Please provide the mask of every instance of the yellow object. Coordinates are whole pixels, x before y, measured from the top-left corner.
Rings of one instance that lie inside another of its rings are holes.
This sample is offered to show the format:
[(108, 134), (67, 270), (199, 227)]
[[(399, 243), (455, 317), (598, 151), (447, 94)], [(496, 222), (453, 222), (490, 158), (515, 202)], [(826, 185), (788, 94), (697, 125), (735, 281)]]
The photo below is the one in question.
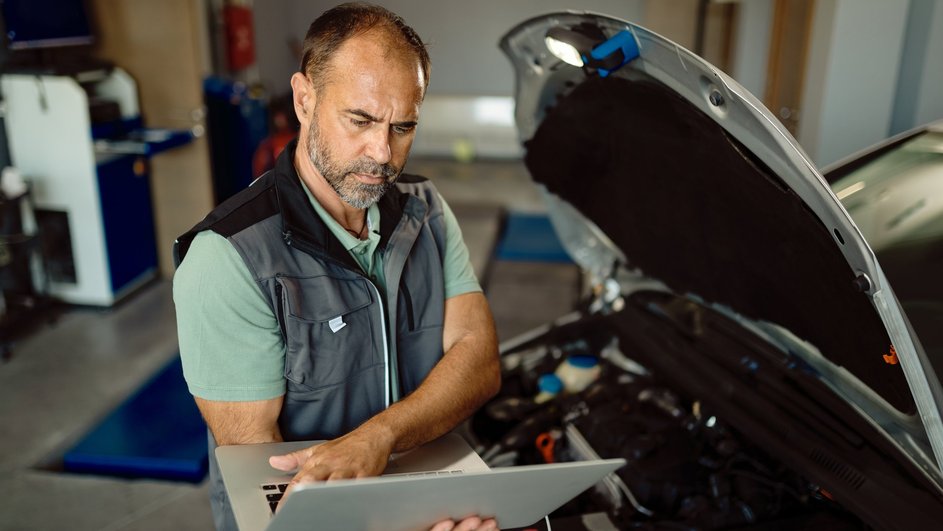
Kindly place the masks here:
[(471, 162), (475, 157), (475, 148), (473, 144), (470, 140), (463, 138), (464, 139), (459, 139), (453, 142), (452, 149), (453, 156), (457, 161), (465, 163)]

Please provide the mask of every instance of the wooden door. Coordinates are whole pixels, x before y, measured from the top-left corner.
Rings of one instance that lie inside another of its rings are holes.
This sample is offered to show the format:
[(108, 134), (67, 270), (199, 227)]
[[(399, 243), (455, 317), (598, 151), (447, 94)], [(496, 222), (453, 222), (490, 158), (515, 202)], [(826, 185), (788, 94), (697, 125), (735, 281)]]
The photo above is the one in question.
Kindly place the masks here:
[(773, 18), (766, 89), (764, 95), (764, 103), (780, 120), (793, 136), (797, 135), (802, 106), (801, 97), (807, 64), (814, 7), (814, 0), (776, 0)]
[(151, 161), (151, 186), (154, 209), (160, 271), (167, 278), (173, 273), (172, 246), (174, 239), (200, 220), (213, 206), (212, 185), (208, 144), (206, 140), (202, 83), (210, 69), (209, 36), (204, 0), (93, 0), (92, 6), (97, 25), (97, 55), (113, 62), (128, 72), (136, 80), (142, 113), (147, 127), (155, 127), (193, 130), (197, 137), (191, 144), (153, 157)]

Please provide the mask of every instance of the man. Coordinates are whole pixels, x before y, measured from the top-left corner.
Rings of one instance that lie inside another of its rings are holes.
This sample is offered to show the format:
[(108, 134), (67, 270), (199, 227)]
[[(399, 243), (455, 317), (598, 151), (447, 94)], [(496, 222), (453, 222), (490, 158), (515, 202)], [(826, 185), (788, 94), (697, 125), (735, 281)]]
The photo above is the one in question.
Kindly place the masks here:
[[(288, 471), (299, 469), (291, 483), (370, 476), (382, 473), (391, 453), (407, 450), (445, 434), (497, 392), (500, 382), (495, 332), (490, 311), (470, 268), (467, 252), (451, 211), (428, 180), (400, 174), (411, 146), (429, 76), (429, 57), (420, 39), (399, 17), (380, 7), (347, 3), (326, 12), (312, 23), (305, 40), (301, 71), (292, 76), (293, 105), (301, 126), (298, 138), (279, 157), (275, 169), (210, 213), (205, 220), (177, 240), (176, 251), (180, 264), (174, 280), (181, 354), (188, 385), (211, 431), (211, 455), (215, 445), (261, 443), (285, 440), (332, 439), (321, 445), (270, 460), (271, 466)], [(215, 463), (211, 457), (212, 505), (217, 528), (236, 527)], [(496, 523), (473, 518), (459, 523), (459, 529), (492, 529)], [(453, 523), (444, 521), (436, 529), (449, 529)]]

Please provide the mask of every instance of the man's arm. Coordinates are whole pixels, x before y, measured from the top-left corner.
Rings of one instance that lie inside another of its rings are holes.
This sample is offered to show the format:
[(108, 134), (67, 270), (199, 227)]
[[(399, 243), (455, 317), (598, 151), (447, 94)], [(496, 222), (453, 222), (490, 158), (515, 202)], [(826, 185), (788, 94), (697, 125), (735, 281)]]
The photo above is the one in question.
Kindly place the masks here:
[(281, 437), (276, 424), (285, 390), (284, 371), (284, 344), (275, 314), (243, 260), (230, 241), (210, 230), (196, 235), (185, 258), (174, 275), (173, 287), (181, 361), (188, 387), (218, 444), (235, 444), (279, 441)]
[(344, 436), (321, 445), (290, 454), (271, 458), (270, 465), (282, 470), (300, 469), (292, 481), (299, 482), (379, 475), (383, 471), (392, 452), (404, 451), (432, 440), (446, 433), (471, 414), (487, 400), (496, 394), (500, 387), (500, 366), (493, 318), (484, 295), (478, 291), (449, 298), (445, 303), (443, 346), (445, 354), (415, 391)]
[(236, 402), (207, 400), (194, 396), (195, 401), (215, 440), (218, 445), (252, 444), (257, 443), (281, 442), (282, 438), (277, 422), (284, 398), (280, 396), (269, 400)]

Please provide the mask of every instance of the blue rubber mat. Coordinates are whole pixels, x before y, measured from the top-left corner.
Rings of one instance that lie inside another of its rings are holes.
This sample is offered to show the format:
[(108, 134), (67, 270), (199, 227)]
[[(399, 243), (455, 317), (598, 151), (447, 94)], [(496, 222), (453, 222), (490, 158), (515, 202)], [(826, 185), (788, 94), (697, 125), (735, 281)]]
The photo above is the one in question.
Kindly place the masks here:
[(206, 427), (186, 386), (179, 357), (175, 357), (166, 367), (95, 427), (74, 447), (63, 456), (65, 471), (129, 477), (167, 479), (198, 483), (206, 476), (208, 451)]
[(515, 213), (511, 211), (506, 217), (503, 233), (496, 249), (495, 258), (500, 260), (571, 263), (571, 259), (562, 246), (548, 217), (543, 214)]

